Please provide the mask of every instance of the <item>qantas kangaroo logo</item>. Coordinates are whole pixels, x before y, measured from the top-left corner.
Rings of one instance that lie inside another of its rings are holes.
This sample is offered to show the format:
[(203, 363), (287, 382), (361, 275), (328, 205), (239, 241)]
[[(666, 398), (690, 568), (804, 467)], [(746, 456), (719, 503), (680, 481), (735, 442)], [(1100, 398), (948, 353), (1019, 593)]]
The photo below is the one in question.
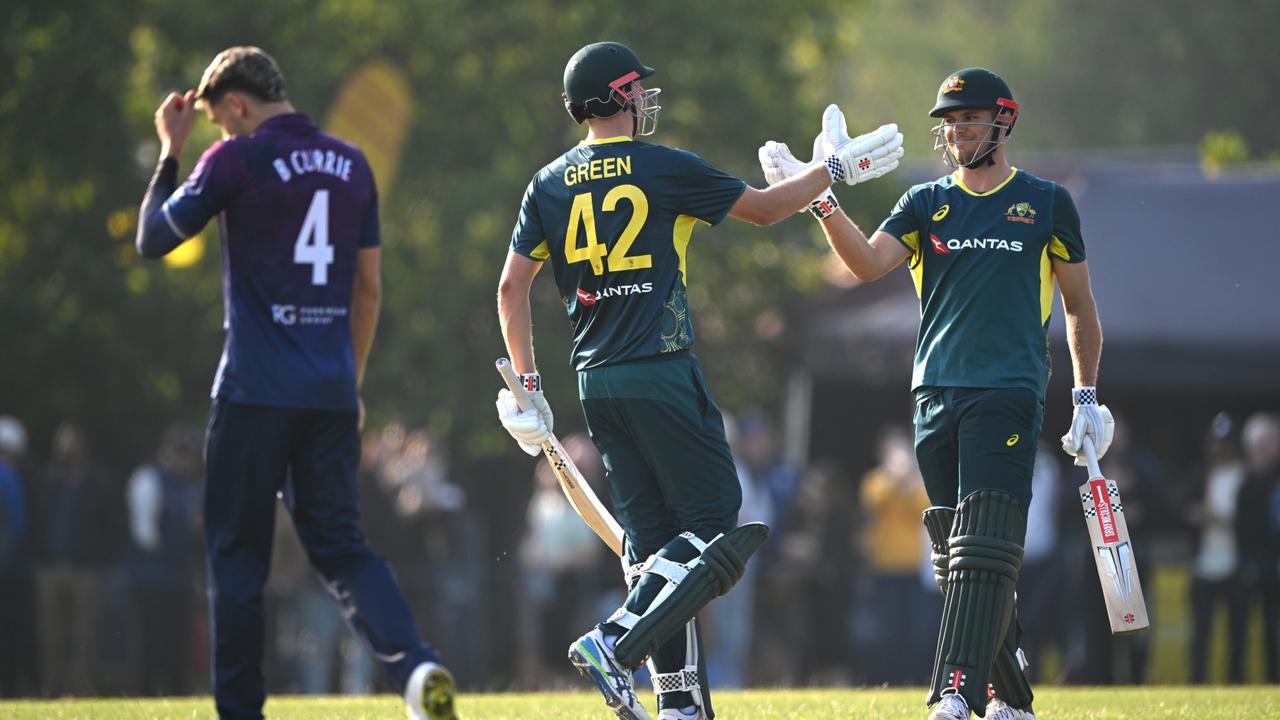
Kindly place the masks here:
[(931, 233), (930, 238), (935, 254), (949, 254), (950, 250), (937, 235)]

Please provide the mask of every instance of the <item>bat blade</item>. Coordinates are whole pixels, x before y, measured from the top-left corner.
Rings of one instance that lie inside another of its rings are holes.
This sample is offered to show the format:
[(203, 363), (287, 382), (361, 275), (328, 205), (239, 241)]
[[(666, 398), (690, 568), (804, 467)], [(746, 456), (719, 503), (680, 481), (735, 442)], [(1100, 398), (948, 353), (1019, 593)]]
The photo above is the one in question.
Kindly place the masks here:
[(1078, 487), (1112, 633), (1119, 635), (1141, 632), (1149, 628), (1149, 619), (1119, 491), (1115, 483), (1102, 476), (1091, 441), (1086, 440), (1084, 450), (1089, 467), (1090, 479)]

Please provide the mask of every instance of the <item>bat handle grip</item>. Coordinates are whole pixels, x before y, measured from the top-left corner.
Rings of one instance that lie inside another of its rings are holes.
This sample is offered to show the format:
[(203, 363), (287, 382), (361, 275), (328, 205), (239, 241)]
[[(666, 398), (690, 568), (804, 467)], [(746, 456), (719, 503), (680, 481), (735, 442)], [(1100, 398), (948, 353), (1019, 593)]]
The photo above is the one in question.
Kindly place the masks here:
[(523, 412), (534, 409), (532, 401), (520, 378), (516, 373), (510, 360), (506, 358), (499, 358), (495, 363), (495, 367), (514, 396), (519, 407)]
[(1092, 441), (1088, 436), (1083, 439), (1081, 450), (1085, 457), (1090, 478), (1091, 479), (1103, 478), (1098, 461), (1096, 452)]

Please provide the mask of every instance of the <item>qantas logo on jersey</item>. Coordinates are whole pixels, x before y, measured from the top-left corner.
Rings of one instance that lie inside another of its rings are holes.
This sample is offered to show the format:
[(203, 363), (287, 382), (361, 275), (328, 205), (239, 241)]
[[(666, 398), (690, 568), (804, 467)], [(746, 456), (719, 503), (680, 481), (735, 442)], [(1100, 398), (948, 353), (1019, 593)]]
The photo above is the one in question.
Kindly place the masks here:
[(652, 293), (653, 285), (650, 281), (643, 283), (608, 287), (594, 293), (580, 288), (575, 291), (580, 304), (586, 307), (594, 306), (597, 302), (609, 298)]
[(1024, 244), (1020, 241), (1010, 241), (994, 238), (972, 238), (960, 239), (952, 238), (944, 242), (932, 233), (930, 237), (936, 254), (948, 254), (952, 251), (958, 250), (975, 249), (1002, 250), (1012, 252), (1022, 252)]

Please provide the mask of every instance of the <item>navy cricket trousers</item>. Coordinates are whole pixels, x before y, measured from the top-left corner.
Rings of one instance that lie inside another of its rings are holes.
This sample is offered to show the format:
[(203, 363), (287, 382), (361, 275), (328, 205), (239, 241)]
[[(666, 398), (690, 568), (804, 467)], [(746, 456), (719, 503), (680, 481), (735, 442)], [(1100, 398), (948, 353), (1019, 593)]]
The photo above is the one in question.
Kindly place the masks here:
[(403, 689), (417, 663), (438, 660), (434, 650), (420, 640), (412, 615), (385, 561), (368, 548), (358, 522), (356, 477), (361, 450), (356, 413), (249, 405), (214, 399), (206, 439), (205, 528), (213, 660), (213, 682), (216, 707), (221, 718), (261, 718), (266, 694), (261, 666), (264, 640), (263, 592), (270, 563), (278, 492), (285, 491), (286, 503), (308, 559), (356, 632), (360, 635), (397, 688)]

